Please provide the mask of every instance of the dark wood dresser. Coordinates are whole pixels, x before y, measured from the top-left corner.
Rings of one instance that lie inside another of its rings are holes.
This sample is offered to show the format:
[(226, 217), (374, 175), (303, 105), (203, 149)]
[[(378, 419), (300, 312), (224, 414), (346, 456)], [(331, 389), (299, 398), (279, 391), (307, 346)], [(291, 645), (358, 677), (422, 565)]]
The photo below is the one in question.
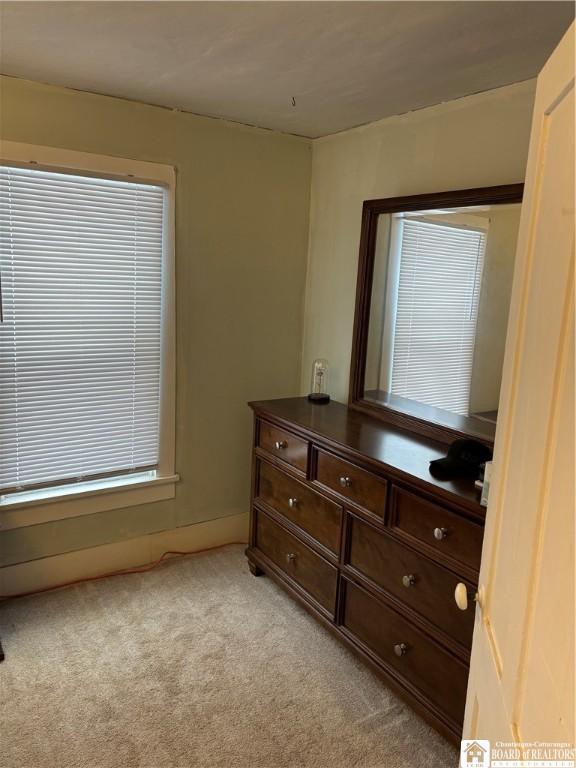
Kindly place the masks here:
[(338, 403), (316, 405), (303, 398), (251, 403), (255, 418), (251, 529), (247, 555), (253, 575), (268, 574), (376, 669), (395, 690), (444, 735), (459, 741), (463, 721), (475, 604), (466, 611), (459, 610), (454, 599), (455, 586), (462, 581), (472, 593), (476, 590), (484, 527), (484, 514), (472, 481), (441, 482), (429, 475), (429, 461), (446, 455), (446, 446), (384, 423)]

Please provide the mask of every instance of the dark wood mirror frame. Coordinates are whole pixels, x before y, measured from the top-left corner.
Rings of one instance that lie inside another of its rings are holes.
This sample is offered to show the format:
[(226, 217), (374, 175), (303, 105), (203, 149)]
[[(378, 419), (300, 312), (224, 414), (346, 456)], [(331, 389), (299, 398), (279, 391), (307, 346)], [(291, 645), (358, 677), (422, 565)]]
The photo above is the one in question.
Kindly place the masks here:
[(519, 183), (509, 185), (364, 201), (363, 205), (358, 270), (349, 393), (349, 408), (369, 414), (389, 423), (438, 440), (447, 444), (459, 437), (472, 437), (488, 444), (494, 443), (495, 426), (486, 423), (485, 430), (471, 429), (471, 417), (454, 415), (451, 427), (433, 420), (434, 408), (423, 405), (412, 413), (401, 412), (385, 405), (367, 400), (364, 395), (365, 372), (378, 217), (382, 214), (442, 208), (518, 203), (522, 202), (524, 185)]

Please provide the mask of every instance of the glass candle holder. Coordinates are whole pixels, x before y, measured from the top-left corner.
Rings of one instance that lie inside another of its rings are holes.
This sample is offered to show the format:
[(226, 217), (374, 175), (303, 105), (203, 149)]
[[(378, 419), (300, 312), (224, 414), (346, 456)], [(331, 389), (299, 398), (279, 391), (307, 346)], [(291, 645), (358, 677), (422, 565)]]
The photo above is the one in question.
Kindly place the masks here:
[(330, 397), (327, 393), (327, 384), (328, 362), (326, 359), (315, 359), (312, 366), (311, 390), (308, 396), (309, 401), (319, 404), (325, 404), (330, 401)]

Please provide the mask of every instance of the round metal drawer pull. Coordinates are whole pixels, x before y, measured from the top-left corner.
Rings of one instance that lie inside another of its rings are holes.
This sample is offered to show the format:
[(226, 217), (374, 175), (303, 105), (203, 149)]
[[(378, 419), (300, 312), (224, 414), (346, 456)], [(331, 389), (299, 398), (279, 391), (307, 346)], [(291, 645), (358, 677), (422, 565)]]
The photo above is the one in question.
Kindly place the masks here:
[(288, 499), (288, 504), (290, 508), (296, 508), (298, 505), (298, 499), (294, 497), (292, 497)]
[(448, 529), (443, 527), (436, 527), (433, 532), (435, 539), (440, 540), (438, 541), (442, 540), (447, 537), (448, 533)]
[(408, 650), (408, 646), (404, 643), (400, 643), (395, 645), (394, 646), (394, 651), (397, 656), (400, 657), (406, 654)]
[(286, 560), (288, 564), (289, 564), (295, 561), (296, 557), (296, 554), (292, 553), (288, 553), (286, 556)]
[(342, 487), (349, 487), (353, 484), (351, 478), (346, 476), (347, 477), (341, 477), (339, 478), (339, 482)]
[(416, 579), (414, 575), (413, 574), (403, 575), (402, 580), (403, 586), (408, 588), (412, 586), (416, 583)]
[(275, 443), (275, 447), (277, 450), (281, 450), (286, 449), (287, 445), (287, 442), (283, 440), (284, 441), (276, 441)]

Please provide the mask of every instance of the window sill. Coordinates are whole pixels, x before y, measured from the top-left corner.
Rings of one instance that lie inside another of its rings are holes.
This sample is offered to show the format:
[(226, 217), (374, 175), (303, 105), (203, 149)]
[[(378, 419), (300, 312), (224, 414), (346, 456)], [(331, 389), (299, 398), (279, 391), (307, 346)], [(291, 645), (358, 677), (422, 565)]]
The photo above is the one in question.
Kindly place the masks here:
[(7, 530), (117, 509), (169, 499), (175, 497), (175, 485), (179, 478), (178, 474), (161, 476), (155, 471), (121, 476), (71, 485), (58, 486), (32, 491), (24, 491), (0, 497), (0, 530)]

